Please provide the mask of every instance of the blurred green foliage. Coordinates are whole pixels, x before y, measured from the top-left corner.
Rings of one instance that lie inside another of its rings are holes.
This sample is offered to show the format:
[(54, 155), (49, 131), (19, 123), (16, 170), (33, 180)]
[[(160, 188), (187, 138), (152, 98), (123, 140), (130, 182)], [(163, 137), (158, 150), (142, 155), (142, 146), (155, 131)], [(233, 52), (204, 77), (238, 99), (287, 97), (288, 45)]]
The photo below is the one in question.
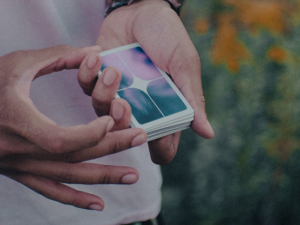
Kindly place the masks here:
[(163, 214), (168, 225), (265, 224), (275, 225), (288, 224), (300, 224), (300, 104), (300, 0), (186, 0), (182, 13), (182, 19), (200, 55), (202, 67), (202, 76), (204, 93), (206, 100), (206, 110), (216, 136), (209, 141), (199, 137), (190, 130), (183, 132), (177, 156), (171, 164), (162, 168), (164, 178), (163, 193)]

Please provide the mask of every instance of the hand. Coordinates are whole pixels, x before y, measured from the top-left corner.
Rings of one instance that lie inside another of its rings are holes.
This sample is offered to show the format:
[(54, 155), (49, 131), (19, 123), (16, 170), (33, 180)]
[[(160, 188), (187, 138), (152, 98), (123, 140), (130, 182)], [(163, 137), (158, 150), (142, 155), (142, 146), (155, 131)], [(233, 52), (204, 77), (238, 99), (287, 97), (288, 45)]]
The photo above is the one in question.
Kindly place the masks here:
[[(128, 6), (120, 7), (107, 16), (103, 24), (96, 44), (100, 45), (104, 51), (113, 48), (132, 43), (139, 42), (147, 54), (156, 65), (161, 69), (171, 75), (174, 82), (195, 110), (195, 117), (191, 127), (197, 134), (205, 138), (212, 138), (214, 133), (207, 119), (205, 111), (205, 102), (202, 89), (201, 78), (201, 69), (199, 56), (185, 29), (178, 16), (170, 7), (168, 3), (161, 0), (144, 0)], [(173, 134), (151, 142), (149, 144), (152, 160), (156, 163), (163, 165), (168, 163), (173, 159), (176, 154), (180, 136), (180, 132)]]
[[(138, 172), (132, 168), (100, 165), (80, 162), (110, 154), (139, 145), (146, 141), (146, 133), (141, 129), (123, 130), (124, 125), (130, 118), (129, 112), (115, 119), (109, 116), (103, 116), (87, 124), (69, 127), (60, 127), (37, 110), (29, 97), (31, 82), (38, 77), (60, 70), (78, 68), (88, 54), (100, 51), (100, 47), (75, 48), (67, 46), (58, 46), (46, 49), (13, 52), (0, 58), (0, 105), (0, 173), (9, 177), (21, 183), (48, 198), (78, 207), (88, 209), (102, 210), (104, 206), (103, 200), (97, 196), (75, 190), (61, 183), (100, 184), (113, 183), (128, 184), (135, 183), (138, 178)], [(128, 110), (127, 102), (123, 106)], [(116, 130), (109, 133), (112, 129)]]

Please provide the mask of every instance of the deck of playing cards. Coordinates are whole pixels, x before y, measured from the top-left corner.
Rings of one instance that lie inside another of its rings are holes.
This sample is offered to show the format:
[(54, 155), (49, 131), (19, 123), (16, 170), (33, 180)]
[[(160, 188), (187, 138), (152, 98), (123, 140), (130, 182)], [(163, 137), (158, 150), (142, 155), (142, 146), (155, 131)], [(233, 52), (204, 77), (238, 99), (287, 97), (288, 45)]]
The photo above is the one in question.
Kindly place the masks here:
[(194, 110), (175, 85), (166, 73), (157, 68), (146, 54), (138, 43), (136, 43), (100, 53), (103, 61), (102, 67), (98, 75), (101, 76), (102, 71), (107, 67), (116, 67), (122, 72), (122, 78), (118, 92), (116, 97), (125, 99), (130, 105), (132, 109), (132, 113), (131, 126), (141, 128), (147, 132), (149, 141), (177, 132), (189, 128), (191, 122), (194, 118)]

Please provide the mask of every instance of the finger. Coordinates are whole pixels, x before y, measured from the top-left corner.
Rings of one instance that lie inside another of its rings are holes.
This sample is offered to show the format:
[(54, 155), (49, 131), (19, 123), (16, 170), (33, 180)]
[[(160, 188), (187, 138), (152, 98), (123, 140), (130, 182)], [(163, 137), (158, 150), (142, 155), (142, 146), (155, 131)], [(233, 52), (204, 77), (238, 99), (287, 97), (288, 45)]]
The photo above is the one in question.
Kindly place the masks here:
[(177, 133), (172, 134), (156, 140), (149, 142), (149, 148), (152, 161), (157, 164), (161, 165), (165, 165), (171, 162), (175, 156), (176, 155), (180, 137), (181, 132), (177, 132)]
[(98, 116), (107, 115), (109, 114), (110, 109), (112, 100), (114, 99), (119, 88), (119, 87), (122, 77), (121, 73), (118, 69), (111, 67), (105, 69), (99, 78), (96, 84), (92, 94), (92, 100), (93, 106)]
[(111, 132), (107, 133), (105, 137), (100, 144), (94, 147), (85, 150), (74, 152), (69, 155), (60, 157), (60, 160), (68, 160), (68, 162), (79, 162), (100, 157), (107, 155), (114, 154), (127, 149), (141, 145), (147, 141), (147, 135), (145, 131), (139, 128), (131, 128), (124, 130)]
[(102, 211), (104, 207), (104, 203), (102, 199), (98, 196), (79, 191), (76, 190), (70, 187), (54, 181), (44, 178), (32, 175), (21, 173), (10, 173), (5, 175), (18, 182), (21, 183), (29, 188), (42, 195), (49, 199), (65, 204), (74, 206), (79, 208), (95, 210)]
[(79, 69), (78, 74), (78, 81), (84, 93), (90, 96), (92, 93), (97, 80), (97, 75), (101, 68), (102, 63), (102, 59), (99, 54), (95, 53), (90, 53), (82, 62)]
[(134, 168), (124, 167), (110, 166), (88, 163), (78, 163), (74, 164), (59, 162), (21, 158), (17, 159), (13, 158), (14, 159), (7, 159), (0, 162), (0, 168), (12, 170), (46, 178), (54, 181), (66, 183), (89, 184), (130, 184), (135, 183), (138, 179), (138, 173)]
[[(107, 155), (116, 153), (134, 147), (144, 144), (147, 140), (147, 136), (146, 132), (142, 129), (138, 128), (131, 128), (123, 130), (117, 131), (107, 133), (106, 135), (99, 144), (93, 147), (79, 150), (73, 152), (57, 154), (52, 154), (33, 144), (23, 151), (17, 152), (17, 154), (12, 155), (11, 153), (6, 156), (7, 158), (12, 157), (16, 158), (19, 157), (25, 157), (33, 159), (53, 161), (57, 161), (73, 163), (83, 162), (84, 161), (101, 157)], [(22, 148), (22, 145), (16, 145), (16, 148)], [(27, 152), (28, 149), (31, 151)]]
[(101, 157), (102, 156), (112, 154), (134, 147), (141, 145), (147, 141), (147, 136), (146, 132), (142, 129), (138, 128), (131, 128), (123, 130), (117, 131), (107, 133), (105, 137), (98, 146), (82, 151), (74, 152), (72, 155), (71, 160), (74, 162), (82, 161), (83, 159), (86, 160), (93, 158)]
[(125, 129), (130, 127), (131, 119), (131, 114), (132, 114), (130, 105), (129, 104), (126, 100), (119, 98), (113, 100), (111, 106), (110, 115), (114, 120), (115, 124), (112, 130), (114, 131), (117, 130)]
[(146, 132), (142, 129), (138, 128), (131, 128), (128, 129), (117, 131), (107, 133), (101, 142), (96, 146), (89, 148), (77, 151), (71, 153), (59, 154), (54, 155), (49, 153), (40, 153), (28, 155), (28, 157), (43, 160), (41, 159), (47, 160), (60, 161), (65, 162), (76, 163), (84, 161), (101, 157), (107, 155), (116, 153), (134, 147), (141, 145), (147, 141), (147, 136)]
[(32, 102), (19, 102), (18, 107), (22, 109), (22, 113), (16, 113), (19, 109), (12, 111), (14, 114), (10, 116), (14, 119), (9, 120), (15, 123), (10, 125), (10, 129), (16, 133), (42, 148), (52, 153), (61, 153), (74, 151), (94, 146), (99, 143), (108, 131), (110, 131), (114, 124), (114, 122), (112, 118), (108, 116), (101, 117), (85, 125), (80, 125), (68, 127), (61, 127), (45, 116), (36, 109)]

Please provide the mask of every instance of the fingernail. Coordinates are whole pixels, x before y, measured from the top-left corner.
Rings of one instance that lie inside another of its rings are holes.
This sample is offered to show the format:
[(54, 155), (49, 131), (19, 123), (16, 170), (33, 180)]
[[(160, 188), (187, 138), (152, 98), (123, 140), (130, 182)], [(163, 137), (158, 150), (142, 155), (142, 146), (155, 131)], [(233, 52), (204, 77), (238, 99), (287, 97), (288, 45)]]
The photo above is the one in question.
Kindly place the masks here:
[(88, 68), (92, 69), (93, 68), (95, 67), (98, 61), (98, 57), (96, 55), (93, 55), (89, 56), (89, 57), (87, 61), (87, 64)]
[(117, 73), (113, 70), (109, 69), (107, 70), (106, 71), (104, 75), (103, 82), (103, 83), (108, 86), (112, 85), (116, 79), (117, 75)]
[(132, 147), (138, 146), (141, 145), (147, 141), (147, 137), (143, 134), (140, 134), (134, 138), (131, 143)]
[(93, 204), (89, 206), (89, 209), (93, 210), (102, 211), (103, 209), (103, 207), (101, 205), (97, 204)]
[(123, 118), (125, 111), (124, 107), (120, 104), (116, 102), (116, 103), (113, 104), (112, 111), (112, 115), (114, 119), (121, 120), (119, 119)]
[(108, 132), (112, 129), (114, 125), (114, 121), (111, 119), (108, 124), (106, 130), (106, 132)]
[(135, 174), (128, 174), (124, 176), (123, 175), (122, 182), (124, 184), (131, 184), (136, 182), (138, 178)]

